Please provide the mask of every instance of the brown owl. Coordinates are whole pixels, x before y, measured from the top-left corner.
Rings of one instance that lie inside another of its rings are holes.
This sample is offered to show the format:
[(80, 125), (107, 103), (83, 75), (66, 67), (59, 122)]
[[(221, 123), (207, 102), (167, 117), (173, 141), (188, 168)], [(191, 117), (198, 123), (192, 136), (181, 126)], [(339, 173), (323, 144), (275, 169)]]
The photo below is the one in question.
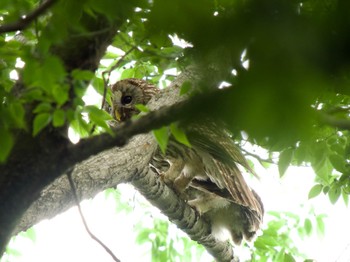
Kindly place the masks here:
[[(243, 177), (241, 170), (243, 168), (254, 174), (240, 150), (234, 143), (223, 123), (209, 119), (203, 119), (181, 124), (190, 142), (191, 147), (186, 146), (170, 137), (165, 156), (158, 150), (151, 161), (150, 166), (155, 172), (159, 174), (167, 185), (171, 187), (198, 212), (209, 220), (212, 226), (212, 231), (214, 235), (224, 229), (228, 230), (232, 239), (236, 244), (240, 244), (243, 238), (250, 240), (254, 237), (261, 226), (264, 212), (262, 203), (259, 196), (248, 186)], [(139, 113), (135, 106), (137, 104), (146, 104), (159, 91), (156, 87), (142, 80), (136, 79), (124, 79), (112, 85), (112, 99), (111, 114), (117, 123), (128, 120), (134, 115)]]

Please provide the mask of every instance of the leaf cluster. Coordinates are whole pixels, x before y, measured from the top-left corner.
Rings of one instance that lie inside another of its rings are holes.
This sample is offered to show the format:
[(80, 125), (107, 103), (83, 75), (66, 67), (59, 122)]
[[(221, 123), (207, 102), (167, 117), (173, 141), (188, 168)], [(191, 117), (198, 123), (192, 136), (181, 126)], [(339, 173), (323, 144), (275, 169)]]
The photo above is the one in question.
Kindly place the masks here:
[[(283, 262), (288, 261), (298, 261), (303, 258), (306, 259), (304, 254), (299, 250), (301, 246), (298, 246), (297, 239), (302, 240), (311, 235), (316, 230), (319, 235), (324, 236), (324, 221), (325, 215), (316, 215), (312, 212), (305, 217), (301, 217), (289, 212), (278, 212), (270, 211), (267, 215), (272, 218), (267, 224), (266, 228), (263, 230), (263, 234), (255, 241), (252, 261), (279, 261)], [(294, 235), (294, 241), (290, 241), (291, 235)]]

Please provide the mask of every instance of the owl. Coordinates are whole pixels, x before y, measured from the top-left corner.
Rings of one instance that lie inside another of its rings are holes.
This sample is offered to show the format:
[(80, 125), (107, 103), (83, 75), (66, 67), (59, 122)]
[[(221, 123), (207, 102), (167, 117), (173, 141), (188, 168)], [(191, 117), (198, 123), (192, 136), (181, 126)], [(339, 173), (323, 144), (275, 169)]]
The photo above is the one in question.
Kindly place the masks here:
[[(242, 169), (254, 173), (239, 149), (234, 143), (223, 123), (209, 118), (187, 122), (180, 122), (179, 126), (183, 129), (191, 145), (190, 147), (180, 143), (174, 138), (170, 136), (165, 155), (159, 149), (154, 155), (150, 163), (150, 167), (170, 187), (192, 207), (210, 222), (213, 235), (221, 239), (222, 232), (226, 231), (235, 244), (240, 244), (243, 239), (252, 240), (261, 226), (264, 212), (262, 201), (256, 192), (248, 186), (242, 174)], [(131, 117), (139, 113), (135, 105), (139, 104), (146, 105), (152, 97), (160, 91), (155, 86), (140, 79), (124, 79), (111, 86), (112, 96), (112, 104), (110, 110), (116, 124), (121, 123), (131, 119)]]

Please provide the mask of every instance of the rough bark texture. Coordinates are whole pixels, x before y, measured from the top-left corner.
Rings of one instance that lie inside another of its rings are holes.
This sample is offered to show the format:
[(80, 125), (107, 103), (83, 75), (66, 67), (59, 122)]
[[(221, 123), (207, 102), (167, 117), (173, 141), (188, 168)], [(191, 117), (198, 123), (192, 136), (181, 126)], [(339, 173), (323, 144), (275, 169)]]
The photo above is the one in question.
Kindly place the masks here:
[[(76, 166), (72, 174), (77, 190), (80, 199), (91, 198), (101, 191), (108, 188), (114, 187), (120, 183), (129, 181), (132, 174), (136, 173), (138, 170), (142, 170), (147, 164), (154, 149), (155, 145), (154, 141), (149, 133), (148, 135), (141, 135), (136, 137), (129, 142), (127, 146), (120, 148), (117, 147), (103, 152), (86, 160)], [(73, 206), (75, 204), (72, 195), (72, 191), (70, 187), (66, 176), (62, 175), (42, 191), (40, 197), (26, 212), (17, 226), (14, 234), (27, 229), (33, 225), (46, 218), (51, 218)], [(146, 150), (134, 150), (138, 148), (142, 148)]]

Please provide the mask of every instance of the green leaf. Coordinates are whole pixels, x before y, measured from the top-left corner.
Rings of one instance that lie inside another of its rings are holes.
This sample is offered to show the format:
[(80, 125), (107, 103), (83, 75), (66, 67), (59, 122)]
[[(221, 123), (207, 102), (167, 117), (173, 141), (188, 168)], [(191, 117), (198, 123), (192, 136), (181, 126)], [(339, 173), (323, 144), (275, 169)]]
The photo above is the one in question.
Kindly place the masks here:
[(342, 187), (342, 194), (343, 200), (346, 206), (348, 206), (349, 200), (349, 196), (343, 189)]
[(323, 191), (324, 194), (328, 194), (328, 193), (330, 189), (330, 187), (328, 186), (324, 186), (322, 191)]
[(27, 90), (23, 93), (23, 98), (28, 101), (40, 100), (40, 101), (44, 99), (43, 92), (43, 90), (38, 88), (31, 88)]
[(275, 258), (273, 259), (277, 262), (283, 262), (284, 260), (285, 250), (283, 247), (277, 254)]
[(187, 94), (191, 90), (192, 86), (191, 82), (187, 81), (183, 83), (180, 90), (180, 96), (183, 95)]
[(141, 112), (147, 113), (150, 112), (149, 108), (146, 106), (142, 104), (136, 104), (135, 107), (137, 109)]
[(264, 233), (268, 233), (268, 235), (273, 236), (277, 234), (278, 230), (279, 230), (283, 227), (285, 227), (285, 220), (273, 220), (268, 223), (268, 228), (264, 230)]
[(284, 261), (285, 262), (295, 262), (295, 260), (293, 256), (287, 253), (285, 253), (284, 258), (283, 262)]
[(17, 128), (25, 128), (25, 119), (24, 121), (25, 112), (24, 108), (22, 104), (18, 102), (11, 102), (13, 103), (9, 104), (9, 110), (12, 120)]
[(178, 126), (178, 123), (172, 123), (170, 126), (170, 130), (172, 135), (174, 136), (177, 141), (189, 147), (191, 147), (191, 145), (186, 135), (182, 129)]
[[(333, 170), (333, 167), (329, 160), (326, 158), (324, 159), (315, 165), (313, 165), (314, 170), (318, 178), (322, 179), (324, 185), (325, 184), (329, 184), (331, 179), (331, 175)], [(324, 190), (326, 190), (325, 187)]]
[(311, 219), (306, 218), (304, 222), (304, 227), (306, 234), (310, 236), (312, 232), (312, 224), (310, 220)]
[(341, 156), (345, 154), (345, 151), (344, 144), (343, 144), (339, 141), (340, 144), (334, 144), (330, 146), (330, 149), (337, 154)]
[(157, 142), (163, 154), (165, 154), (169, 138), (169, 136), (168, 127), (162, 127), (162, 128), (154, 130), (153, 129), (153, 134), (156, 139)]
[(111, 120), (112, 118), (112, 116), (110, 114), (103, 110), (96, 107), (97, 106), (90, 105), (88, 106), (86, 106), (84, 110), (85, 111), (96, 116), (105, 121), (107, 120)]
[(46, 102), (43, 102), (41, 103), (35, 107), (35, 110), (34, 108), (33, 113), (41, 113), (45, 112), (46, 113), (51, 112), (52, 108), (51, 104)]
[(74, 79), (79, 80), (84, 80), (89, 81), (95, 76), (93, 72), (88, 70), (86, 70), (76, 69), (72, 71), (72, 75)]
[(81, 114), (79, 114), (75, 116), (75, 119), (71, 120), (70, 124), (71, 124), (72, 129), (81, 137), (88, 137), (90, 133), (91, 127), (88, 123), (87, 124), (83, 118), (82, 118)]
[(318, 185), (314, 185), (309, 192), (308, 196), (308, 200), (309, 199), (313, 198), (317, 196), (322, 192), (323, 186), (322, 184), (316, 184)]
[(7, 158), (13, 146), (14, 142), (13, 136), (12, 136), (11, 132), (3, 127), (0, 126), (0, 163), (4, 163)]
[(309, 161), (307, 160), (308, 156), (308, 147), (301, 143), (300, 144), (295, 150), (294, 154), (294, 158), (296, 161), (297, 165), (301, 165), (304, 161)]
[(329, 159), (334, 168), (338, 171), (342, 173), (346, 172), (345, 165), (345, 159), (339, 155), (337, 154), (333, 154), (329, 156)]
[(273, 247), (278, 245), (278, 242), (276, 238), (275, 237), (267, 236), (269, 235), (264, 235), (258, 238), (259, 242), (259, 244), (265, 246), (269, 246)]
[(124, 79), (133, 78), (135, 75), (135, 69), (133, 68), (128, 68), (130, 69), (125, 69), (122, 73), (120, 78), (121, 80)]
[(333, 185), (329, 191), (328, 194), (330, 201), (333, 204), (335, 204), (339, 198), (341, 193), (341, 188), (339, 186), (335, 185)]
[(89, 118), (93, 123), (107, 130), (109, 129), (109, 127), (107, 123), (108, 120), (112, 120), (112, 118), (110, 114), (109, 114), (105, 111), (100, 109), (95, 106), (86, 106), (85, 109), (86, 112), (88, 112)]
[(34, 228), (29, 228), (27, 231), (23, 232), (23, 236), (29, 239), (34, 243), (35, 243), (37, 236), (36, 237), (36, 232)]
[(52, 88), (52, 94), (55, 100), (59, 106), (63, 105), (68, 99), (68, 95), (69, 87), (66, 85), (53, 85)]
[[(18, 250), (13, 248), (7, 247), (6, 250), (6, 254), (14, 257), (18, 257), (18, 258), (24, 255)], [(4, 260), (8, 262), (10, 260)]]
[(65, 121), (65, 114), (64, 110), (60, 109), (56, 109), (53, 114), (53, 126), (55, 127), (59, 127), (64, 125)]
[(267, 213), (270, 215), (275, 217), (279, 219), (281, 218), (281, 213), (276, 211), (268, 211)]
[[(92, 79), (91, 84), (98, 94), (99, 93), (101, 95), (105, 94), (104, 93), (104, 83), (103, 79), (96, 77)], [(107, 91), (111, 92), (111, 91), (108, 87)]]
[(44, 128), (50, 123), (51, 119), (51, 114), (47, 113), (41, 113), (37, 115), (36, 115), (34, 119), (33, 126), (33, 136), (35, 136)]
[(324, 218), (324, 215), (320, 215), (316, 217), (317, 227), (317, 231), (320, 236), (324, 236), (325, 232), (325, 226), (323, 218)]
[(59, 57), (50, 55), (52, 56), (46, 56), (46, 58), (42, 66), (43, 71), (42, 72), (43, 76), (45, 76), (51, 80), (55, 80), (55, 82), (64, 80), (64, 79), (66, 75), (65, 66), (64, 68), (63, 62)]
[(280, 176), (281, 177), (284, 175), (287, 169), (290, 164), (293, 157), (293, 149), (289, 148), (281, 152), (279, 159), (278, 166), (278, 168)]
[(149, 242), (149, 236), (152, 232), (149, 230), (144, 230), (140, 232), (137, 237), (135, 241), (138, 245), (143, 244)]

